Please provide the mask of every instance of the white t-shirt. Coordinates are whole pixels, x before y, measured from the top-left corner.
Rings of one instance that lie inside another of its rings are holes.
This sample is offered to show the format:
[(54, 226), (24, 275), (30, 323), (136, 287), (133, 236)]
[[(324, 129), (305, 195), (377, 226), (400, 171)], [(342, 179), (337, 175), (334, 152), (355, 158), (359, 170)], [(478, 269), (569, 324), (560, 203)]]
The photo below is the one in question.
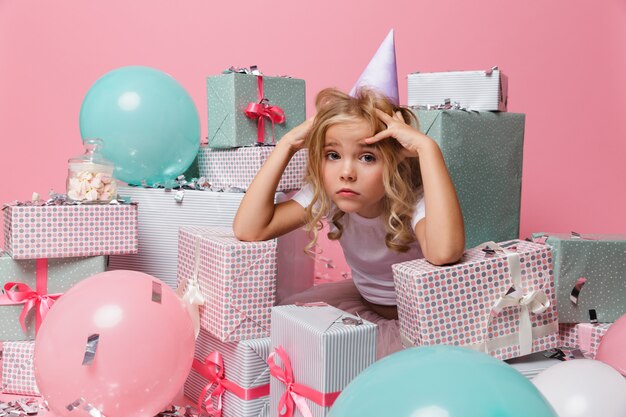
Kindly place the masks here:
[[(363, 297), (370, 302), (381, 305), (396, 305), (396, 298), (391, 265), (424, 257), (417, 240), (411, 243), (409, 251), (402, 253), (394, 252), (385, 245), (385, 230), (382, 218), (365, 218), (355, 213), (346, 213), (340, 220), (344, 228), (342, 235), (339, 240), (343, 250), (345, 258), (352, 271), (352, 277), (355, 285)], [(291, 198), (305, 208), (312, 203), (313, 191), (311, 185), (306, 185)], [(425, 204), (422, 197), (417, 203), (411, 222), (414, 231), (417, 222), (425, 217)]]

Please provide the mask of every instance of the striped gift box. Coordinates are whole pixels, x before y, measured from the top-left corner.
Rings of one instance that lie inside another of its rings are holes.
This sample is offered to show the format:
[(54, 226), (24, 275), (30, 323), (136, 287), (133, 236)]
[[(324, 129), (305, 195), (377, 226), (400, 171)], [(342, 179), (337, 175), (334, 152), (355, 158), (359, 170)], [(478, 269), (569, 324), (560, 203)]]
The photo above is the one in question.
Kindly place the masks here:
[[(287, 305), (272, 308), (271, 348), (274, 353), (280, 346), (285, 351), (291, 364), (293, 382), (304, 385), (324, 395), (330, 396), (341, 391), (358, 375), (376, 360), (376, 325), (330, 306), (301, 306)], [(286, 394), (288, 402), (291, 397), (286, 392), (286, 385), (273, 376), (270, 380), (270, 417), (279, 416), (279, 401)], [(307, 398), (306, 402), (313, 416), (322, 417), (328, 414), (331, 406), (322, 406)], [(275, 357), (276, 364), (283, 369), (284, 364), (280, 358)], [(301, 411), (296, 407), (294, 417), (303, 417)]]
[(600, 342), (602, 338), (612, 323), (593, 324), (591, 323), (562, 323), (559, 325), (560, 347), (580, 349), (587, 358), (594, 359), (597, 353)]
[[(198, 155), (198, 164), (200, 176), (205, 177), (212, 187), (222, 188), (235, 187), (247, 190), (252, 181), (273, 150), (276, 146), (264, 146), (244, 147), (229, 149), (212, 149), (207, 146), (202, 146)], [(288, 191), (302, 189), (307, 160), (306, 150), (299, 150), (291, 159), (285, 170), (277, 187), (277, 191)]]
[[(139, 254), (109, 257), (109, 270), (124, 269), (140, 271), (151, 275), (163, 281), (171, 287), (176, 289), (178, 252), (178, 231), (181, 226), (232, 226), (233, 220), (244, 194), (240, 193), (216, 192), (196, 190), (184, 190), (182, 201), (176, 200), (177, 190), (167, 191), (163, 189), (124, 186), (119, 188), (119, 195), (129, 197), (138, 204), (138, 214)], [(314, 259), (304, 253), (303, 249), (309, 240), (304, 230), (296, 230), (277, 239), (278, 265), (277, 299), (280, 300), (292, 294), (300, 292), (313, 286), (314, 274)], [(282, 193), (275, 193), (275, 202), (287, 200), (290, 196)]]
[(498, 69), (483, 71), (464, 71), (432, 72), (428, 73), (416, 72), (408, 75), (408, 106), (435, 106), (444, 104), (447, 99), (453, 103), (459, 103), (461, 107), (471, 110), (482, 111), (506, 111), (507, 107), (508, 83), (507, 77)]
[(23, 395), (40, 395), (36, 384), (34, 370), (34, 353), (35, 341), (6, 341), (0, 343), (0, 348), (1, 358), (0, 365), (2, 369), (1, 376), (0, 392), (8, 394)]
[[(219, 352), (223, 358), (224, 378), (236, 384), (245, 389), (257, 388), (268, 385), (270, 379), (268, 366), (266, 361), (270, 350), (270, 337), (253, 339), (236, 342), (224, 343), (213, 337), (206, 331), (202, 329), (196, 342), (195, 358), (199, 361), (203, 361), (212, 352)], [(227, 388), (222, 396), (222, 416), (227, 417), (267, 417), (269, 409), (269, 395), (249, 400), (242, 399)], [(193, 368), (184, 384), (184, 395), (197, 403), (200, 396), (209, 381)], [(218, 396), (213, 396), (212, 401), (214, 408), (218, 407)], [(211, 394), (218, 384), (214, 384), (207, 392)]]

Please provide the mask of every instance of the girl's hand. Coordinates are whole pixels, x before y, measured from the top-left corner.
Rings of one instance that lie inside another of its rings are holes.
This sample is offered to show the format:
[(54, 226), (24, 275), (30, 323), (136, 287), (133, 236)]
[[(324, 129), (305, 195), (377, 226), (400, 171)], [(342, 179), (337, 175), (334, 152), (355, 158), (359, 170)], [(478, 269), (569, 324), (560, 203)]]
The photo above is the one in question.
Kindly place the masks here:
[(294, 153), (301, 149), (305, 148), (305, 141), (310, 131), (313, 124), (314, 115), (299, 125), (295, 127), (282, 137), (278, 144), (284, 143), (283, 147), (284, 146), (289, 146), (289, 149)]
[(379, 118), (388, 128), (371, 137), (365, 139), (365, 143), (372, 144), (384, 139), (393, 138), (397, 140), (404, 148), (403, 153), (405, 157), (415, 157), (419, 156), (419, 151), (427, 147), (437, 146), (434, 140), (423, 134), (405, 122), (400, 112), (396, 112), (393, 117), (385, 113), (378, 109), (376, 109)]

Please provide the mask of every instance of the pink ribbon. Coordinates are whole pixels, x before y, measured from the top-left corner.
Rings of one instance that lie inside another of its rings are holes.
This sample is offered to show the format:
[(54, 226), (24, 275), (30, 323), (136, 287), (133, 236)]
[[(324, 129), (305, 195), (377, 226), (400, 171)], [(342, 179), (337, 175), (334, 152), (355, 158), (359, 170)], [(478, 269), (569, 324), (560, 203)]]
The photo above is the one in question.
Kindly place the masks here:
[[(326, 393), (322, 393), (307, 386), (294, 382), (292, 369), (289, 358), (282, 346), (278, 346), (268, 357), (268, 363), (271, 375), (286, 385), (286, 390), (281, 397), (278, 408), (279, 416), (292, 417), (295, 405), (304, 417), (314, 417), (305, 400), (308, 399), (323, 407), (331, 407), (341, 392)], [(277, 365), (274, 359), (275, 355), (278, 355), (285, 369), (283, 369)]]
[[(202, 400), (206, 397), (209, 390), (213, 385), (217, 385), (204, 401), (204, 407), (207, 413), (215, 417), (220, 417), (222, 412), (222, 397), (225, 390), (230, 391), (238, 397), (244, 400), (251, 400), (263, 397), (269, 395), (269, 384), (267, 384), (252, 388), (244, 388), (231, 381), (227, 380), (224, 376), (223, 358), (220, 352), (214, 351), (205, 357), (204, 362), (194, 359), (192, 368), (209, 381), (201, 393), (198, 399), (198, 409), (202, 410)], [(217, 408), (213, 408), (212, 399), (215, 395), (218, 399)]]
[(0, 294), (0, 305), (9, 305), (24, 304), (20, 317), (20, 322), (24, 333), (27, 333), (26, 324), (26, 318), (31, 309), (35, 308), (36, 332), (38, 331), (41, 324), (46, 315), (54, 303), (63, 293), (51, 294), (47, 294), (48, 264), (47, 259), (36, 259), (36, 289), (34, 292), (27, 284), (15, 282), (9, 282), (5, 284), (4, 289), (5, 294)]
[(268, 101), (264, 96), (264, 92), (263, 77), (259, 75), (257, 78), (258, 96), (259, 102), (257, 103), (250, 102), (246, 108), (245, 111), (246, 116), (251, 119), (257, 119), (257, 141), (260, 145), (264, 143), (264, 134), (265, 118), (269, 119), (272, 124), (272, 142), (274, 142), (274, 127), (275, 123), (283, 123), (285, 120), (285, 115), (283, 109), (277, 106), (268, 105)]

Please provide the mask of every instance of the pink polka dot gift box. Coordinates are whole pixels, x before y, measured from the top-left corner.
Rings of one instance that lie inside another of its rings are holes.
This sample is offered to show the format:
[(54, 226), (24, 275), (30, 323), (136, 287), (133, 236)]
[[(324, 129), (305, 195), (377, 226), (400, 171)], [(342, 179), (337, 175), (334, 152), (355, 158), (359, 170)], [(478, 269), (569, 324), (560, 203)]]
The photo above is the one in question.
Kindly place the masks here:
[(5, 251), (14, 259), (62, 258), (137, 253), (138, 247), (137, 220), (137, 204), (61, 204), (45, 205), (13, 203), (3, 206), (4, 224)]
[(198, 307), (199, 325), (222, 342), (232, 342), (269, 336), (271, 307), (275, 304), (277, 260), (277, 243), (275, 239), (261, 242), (243, 242), (236, 239), (231, 228), (217, 227), (189, 227), (180, 227), (178, 250), (178, 269), (177, 274), (179, 293), (184, 293), (184, 299), (193, 300)]
[(482, 351), (503, 360), (558, 347), (558, 322), (553, 274), (552, 253), (548, 246), (526, 241), (514, 240), (498, 244), (489, 242), (467, 250), (460, 261), (453, 265), (440, 267), (432, 265), (424, 259), (410, 261), (393, 265), (401, 336), (405, 345), (459, 345)]
[(0, 392), (7, 394), (26, 395), (40, 395), (35, 381), (34, 364), (34, 353), (35, 341), (18, 341), (0, 342), (0, 350), (1, 354), (0, 359), (1, 376), (0, 383)]
[(587, 358), (594, 359), (597, 353), (600, 342), (612, 323), (561, 323), (559, 327), (560, 343), (560, 347), (575, 349), (580, 349)]

